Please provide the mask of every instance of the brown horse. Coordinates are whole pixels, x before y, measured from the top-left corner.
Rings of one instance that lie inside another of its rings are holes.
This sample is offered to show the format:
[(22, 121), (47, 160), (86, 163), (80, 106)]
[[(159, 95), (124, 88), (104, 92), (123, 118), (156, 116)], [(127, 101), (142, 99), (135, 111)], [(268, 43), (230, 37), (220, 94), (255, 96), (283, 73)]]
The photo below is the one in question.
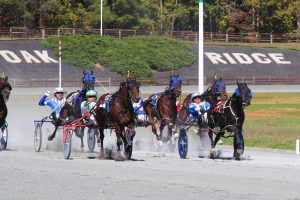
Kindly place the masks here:
[[(131, 156), (132, 146), (132, 142), (134, 135), (130, 135), (130, 137), (125, 136), (125, 127), (129, 127), (129, 129), (133, 130), (132, 133), (134, 133), (133, 126), (134, 128), (134, 112), (132, 104), (132, 101), (135, 101), (140, 98), (139, 95), (139, 84), (134, 76), (131, 78), (127, 77), (125, 82), (121, 82), (119, 90), (110, 96), (105, 108), (99, 107), (95, 110), (95, 118), (99, 127), (101, 148), (100, 153), (100, 157), (104, 157), (104, 152), (103, 145), (104, 135), (103, 133), (104, 129), (109, 128), (113, 129), (116, 133), (117, 139), (117, 154), (115, 160), (118, 161), (122, 161), (125, 159), (121, 153), (121, 146), (124, 142), (125, 154), (131, 154), (126, 156), (129, 160)], [(107, 94), (100, 97), (98, 101), (103, 101)]]
[(0, 78), (0, 128), (5, 124), (5, 120), (7, 116), (8, 111), (7, 109), (6, 102), (9, 100), (10, 92), (13, 89), (8, 81), (8, 77), (3, 74), (2, 75)]
[[(144, 109), (147, 116), (148, 120), (152, 127), (152, 131), (156, 136), (156, 138), (159, 142), (161, 146), (163, 140), (165, 142), (169, 141), (175, 132), (175, 126), (177, 114), (177, 109), (176, 102), (181, 93), (181, 86), (182, 82), (180, 79), (178, 74), (173, 76), (173, 73), (170, 77), (170, 84), (168, 88), (164, 92), (151, 95), (144, 103)], [(165, 126), (168, 126), (168, 135), (165, 137), (161, 134)]]

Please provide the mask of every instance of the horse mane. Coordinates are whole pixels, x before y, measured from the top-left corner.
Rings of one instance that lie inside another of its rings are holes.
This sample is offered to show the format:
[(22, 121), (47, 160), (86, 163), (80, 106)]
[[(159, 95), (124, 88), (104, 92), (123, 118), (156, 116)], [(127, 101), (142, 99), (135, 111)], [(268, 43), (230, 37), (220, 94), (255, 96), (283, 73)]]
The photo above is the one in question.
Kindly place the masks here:
[(0, 91), (6, 87), (10, 89), (8, 90), (12, 90), (12, 87), (10, 83), (8, 82), (4, 82), (6, 83), (0, 83)]

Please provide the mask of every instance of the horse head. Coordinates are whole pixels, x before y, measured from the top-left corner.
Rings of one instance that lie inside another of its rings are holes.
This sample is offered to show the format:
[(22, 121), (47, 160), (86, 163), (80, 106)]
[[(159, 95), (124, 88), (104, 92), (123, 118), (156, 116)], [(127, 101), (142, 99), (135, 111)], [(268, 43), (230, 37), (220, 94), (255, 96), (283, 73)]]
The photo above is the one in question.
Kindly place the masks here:
[(173, 90), (176, 94), (178, 96), (180, 96), (181, 92), (181, 90), (182, 80), (180, 78), (178, 72), (175, 76), (175, 74), (170, 74), (170, 83), (168, 88), (169, 90)]
[(237, 98), (241, 102), (243, 107), (245, 107), (249, 105), (250, 105), (250, 104), (252, 97), (252, 93), (251, 88), (250, 90), (245, 82), (240, 82), (242, 83), (237, 82), (237, 84), (238, 88), (236, 88), (235, 93), (235, 94)]
[(10, 90), (11, 92), (12, 88), (9, 82), (8, 81), (8, 77), (4, 75), (4, 72), (0, 78), (0, 91), (3, 97), (5, 102), (9, 101), (8, 100), (10, 95)]
[(84, 89), (89, 90), (94, 89), (94, 87), (96, 79), (94, 75), (93, 76), (93, 71), (91, 70), (92, 71), (88, 72), (83, 71), (82, 83), (84, 84)]
[(140, 84), (137, 82), (136, 77), (127, 77), (126, 80), (126, 85), (128, 92), (129, 95), (132, 100), (132, 101), (136, 102), (140, 99), (140, 95), (139, 97), (140, 92), (139, 88)]

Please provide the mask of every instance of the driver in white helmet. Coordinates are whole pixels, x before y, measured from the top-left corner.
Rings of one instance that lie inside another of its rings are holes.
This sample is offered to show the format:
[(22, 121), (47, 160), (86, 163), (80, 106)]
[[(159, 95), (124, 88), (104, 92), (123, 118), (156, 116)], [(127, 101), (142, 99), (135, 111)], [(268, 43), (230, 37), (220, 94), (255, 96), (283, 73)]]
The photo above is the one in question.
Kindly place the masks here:
[(93, 124), (96, 125), (97, 123), (95, 119), (94, 113), (95, 112), (91, 111), (96, 104), (97, 98), (97, 92), (94, 90), (90, 90), (86, 92), (87, 101), (83, 101), (81, 105), (81, 113), (83, 116), (86, 112), (90, 112), (86, 119), (87, 121), (86, 123), (89, 125)]
[(40, 106), (44, 106), (46, 105), (50, 106), (50, 107), (52, 111), (52, 116), (54, 121), (58, 118), (61, 110), (66, 101), (66, 99), (64, 96), (65, 91), (64, 90), (62, 87), (56, 87), (54, 91), (54, 97), (50, 99), (47, 99), (47, 97), (52, 93), (49, 91), (45, 92), (45, 93), (40, 100), (39, 103)]
[(194, 119), (198, 119), (201, 116), (203, 116), (204, 120), (207, 121), (207, 112), (210, 108), (211, 107), (209, 103), (206, 101), (202, 101), (202, 98), (200, 93), (194, 92), (191, 97), (192, 99), (192, 101), (189, 106), (189, 111)]

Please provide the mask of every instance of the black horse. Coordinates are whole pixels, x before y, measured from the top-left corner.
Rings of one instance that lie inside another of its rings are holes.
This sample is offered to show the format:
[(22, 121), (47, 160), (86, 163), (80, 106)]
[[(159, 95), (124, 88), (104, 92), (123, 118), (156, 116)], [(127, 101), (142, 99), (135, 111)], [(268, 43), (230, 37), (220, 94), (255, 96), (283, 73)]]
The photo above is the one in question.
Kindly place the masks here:
[[(226, 101), (222, 109), (218, 109), (214, 108), (214, 110), (208, 113), (208, 121), (209, 135), (211, 142), (211, 146), (210, 157), (215, 159), (216, 154), (215, 147), (218, 141), (222, 137), (227, 137), (231, 136), (235, 139), (233, 140), (234, 152), (233, 156), (236, 160), (240, 160), (242, 155), (244, 151), (243, 126), (245, 118), (244, 108), (250, 104), (252, 97), (252, 93), (245, 82), (241, 83), (237, 82), (237, 87), (234, 94)], [(225, 136), (225, 131), (229, 132), (234, 134), (233, 135)], [(214, 133), (216, 135), (215, 140), (213, 137)]]
[[(177, 100), (181, 93), (181, 88), (182, 82), (178, 75), (170, 74), (170, 83), (168, 88), (164, 92), (151, 95), (144, 103), (144, 109), (147, 116), (148, 120), (152, 127), (152, 131), (156, 136), (156, 138), (160, 145), (162, 145), (162, 141), (167, 142), (172, 136), (175, 132), (175, 127), (177, 115), (177, 108), (176, 104)], [(165, 137), (161, 134), (165, 126), (168, 126), (168, 135)]]
[[(133, 131), (134, 123), (134, 110), (132, 105), (132, 101), (135, 101), (140, 98), (139, 95), (139, 84), (135, 77), (127, 77), (125, 82), (122, 82), (118, 91), (111, 95), (108, 99), (106, 103), (106, 108), (98, 106), (95, 110), (95, 118), (97, 122), (99, 128), (100, 134), (100, 158), (104, 158), (104, 150), (103, 146), (104, 136), (104, 129), (109, 128), (114, 129), (116, 133), (117, 139), (117, 154), (115, 160), (118, 161), (123, 161), (124, 159), (121, 153), (121, 145), (124, 143), (126, 157), (129, 158), (131, 157), (132, 146), (132, 142), (134, 135), (134, 129)], [(100, 97), (97, 104), (103, 103), (108, 95), (106, 94)], [(128, 137), (125, 133), (125, 127), (129, 128), (133, 134)]]
[(8, 81), (8, 77), (3, 74), (2, 75), (0, 78), (0, 129), (5, 123), (5, 122), (7, 115), (8, 111), (7, 109), (6, 102), (9, 100), (10, 92), (12, 89), (12, 87)]
[[(87, 91), (93, 89), (95, 84), (96, 79), (94, 75), (93, 76), (93, 71), (87, 72), (83, 71), (83, 75), (82, 79), (83, 87), (80, 91), (72, 92), (66, 96), (66, 102), (62, 108), (58, 119), (54, 120), (55, 129), (53, 133), (52, 134), (48, 136), (48, 140), (50, 141), (54, 139), (58, 127), (64, 124), (66, 124), (78, 119), (82, 116), (81, 111), (81, 104), (82, 102), (87, 100), (86, 95)], [(84, 134), (83, 133), (83, 128), (77, 127), (76, 126), (75, 132), (77, 136), (81, 139), (81, 146), (82, 150), (84, 148), (83, 139)]]

